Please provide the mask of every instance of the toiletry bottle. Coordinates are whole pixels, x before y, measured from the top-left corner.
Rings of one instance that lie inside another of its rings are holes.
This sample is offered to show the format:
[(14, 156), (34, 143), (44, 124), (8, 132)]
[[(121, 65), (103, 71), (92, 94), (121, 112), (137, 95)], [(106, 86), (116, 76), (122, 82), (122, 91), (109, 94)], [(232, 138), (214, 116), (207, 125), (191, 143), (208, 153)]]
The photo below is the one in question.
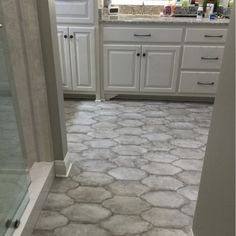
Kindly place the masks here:
[(203, 6), (201, 6), (199, 5), (197, 12), (197, 19), (200, 20), (203, 18)]
[(214, 12), (214, 4), (212, 3), (207, 3), (206, 10), (206, 12), (205, 17), (210, 19), (211, 14)]
[(175, 6), (176, 4), (177, 7), (181, 7), (182, 5), (182, 4), (181, 0), (176, 0)]

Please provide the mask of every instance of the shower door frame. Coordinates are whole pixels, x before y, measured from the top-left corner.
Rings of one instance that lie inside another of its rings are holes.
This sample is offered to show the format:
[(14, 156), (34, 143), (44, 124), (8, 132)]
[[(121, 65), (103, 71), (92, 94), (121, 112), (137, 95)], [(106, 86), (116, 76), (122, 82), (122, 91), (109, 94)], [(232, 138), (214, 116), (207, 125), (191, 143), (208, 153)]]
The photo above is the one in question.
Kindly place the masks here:
[(8, 172), (10, 177), (11, 173), (15, 174), (19, 173), (19, 174), (23, 173), (25, 181), (25, 187), (24, 191), (20, 192), (18, 201), (16, 201), (15, 209), (11, 209), (11, 212), (9, 212), (9, 215), (6, 215), (6, 219), (10, 219), (10, 225), (6, 230), (4, 236), (12, 236), (16, 228), (13, 223), (20, 219), (29, 201), (28, 189), (31, 181), (30, 178), (27, 160), (26, 157), (26, 152), (24, 139), (23, 132), (21, 117), (20, 118), (19, 98), (17, 95), (15, 83), (15, 78), (13, 75), (12, 64), (10, 58), (9, 52), (11, 51), (8, 46), (8, 40), (7, 33), (5, 29), (5, 24), (3, 15), (2, 10), (1, 0), (0, 1), (0, 29), (2, 36), (1, 41), (2, 39), (2, 44), (3, 48), (2, 51), (5, 62), (6, 76), (9, 78), (6, 82), (7, 85), (3, 87), (2, 91), (3, 95), (10, 96), (14, 111), (17, 129), (17, 134), (19, 139), (23, 161), (25, 165), (25, 169), (17, 169), (19, 168), (14, 169), (14, 166), (9, 169), (1, 170), (1, 173)]

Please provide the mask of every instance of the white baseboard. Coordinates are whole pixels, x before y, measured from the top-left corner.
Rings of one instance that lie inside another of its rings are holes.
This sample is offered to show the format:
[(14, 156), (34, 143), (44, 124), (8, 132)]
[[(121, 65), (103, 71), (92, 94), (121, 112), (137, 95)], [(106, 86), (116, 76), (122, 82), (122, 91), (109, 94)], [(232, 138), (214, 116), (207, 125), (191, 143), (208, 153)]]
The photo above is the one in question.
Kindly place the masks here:
[(55, 160), (55, 171), (56, 177), (68, 177), (69, 174), (72, 166), (72, 164), (69, 159), (69, 153), (67, 153), (65, 159), (63, 160)]
[(22, 216), (20, 221), (21, 221), (19, 228), (18, 228), (14, 231), (13, 236), (31, 236), (35, 225), (39, 216), (41, 210), (45, 201), (52, 183), (55, 177), (54, 168), (53, 162), (39, 162), (34, 164), (30, 170), (31, 184), (30, 184), (28, 193), (29, 201), (27, 206)]
[(100, 99), (96, 99), (95, 101), (96, 103), (100, 103), (104, 101), (105, 100)]
[(194, 236), (193, 230), (191, 228), (190, 232), (190, 236)]

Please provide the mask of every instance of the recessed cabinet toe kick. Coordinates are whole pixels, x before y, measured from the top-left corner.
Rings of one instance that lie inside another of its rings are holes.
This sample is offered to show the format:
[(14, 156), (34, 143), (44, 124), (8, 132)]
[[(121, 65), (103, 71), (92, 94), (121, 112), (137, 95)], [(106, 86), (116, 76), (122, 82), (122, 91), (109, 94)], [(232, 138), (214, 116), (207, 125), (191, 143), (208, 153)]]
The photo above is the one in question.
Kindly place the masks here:
[(217, 87), (219, 72), (221, 67), (224, 50), (224, 45), (227, 33), (227, 29), (219, 28), (209, 28), (184, 25), (174, 26), (162, 24), (153, 24), (140, 26), (129, 24), (102, 24), (100, 31), (102, 33), (101, 60), (103, 64), (101, 67), (103, 82), (103, 97), (122, 94), (135, 95), (180, 96), (185, 97), (214, 97)]

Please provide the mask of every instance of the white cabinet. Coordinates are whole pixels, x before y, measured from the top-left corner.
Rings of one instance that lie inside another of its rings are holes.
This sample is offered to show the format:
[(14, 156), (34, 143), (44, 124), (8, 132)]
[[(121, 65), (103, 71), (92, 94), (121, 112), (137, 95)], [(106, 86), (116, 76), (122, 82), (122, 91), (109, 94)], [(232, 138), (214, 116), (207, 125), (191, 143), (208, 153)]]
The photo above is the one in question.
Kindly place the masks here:
[(69, 32), (68, 31), (68, 27), (61, 26), (59, 27), (58, 28), (58, 41), (59, 47), (60, 63), (62, 79), (62, 84), (64, 89), (67, 90), (71, 90), (72, 88), (71, 68), (70, 61), (70, 54), (69, 49), (68, 36)]
[(72, 70), (72, 84), (73, 90), (83, 91), (87, 91), (87, 92), (96, 90), (95, 73), (95, 35), (93, 27), (88, 28), (70, 27), (69, 30), (70, 37), (74, 36), (70, 41), (71, 66)]
[(136, 27), (132, 26), (128, 27), (121, 26), (123, 27), (114, 27), (114, 24), (112, 27), (108, 26), (103, 29), (103, 37), (104, 41), (110, 41), (119, 43), (124, 42), (135, 42), (142, 43), (140, 42), (151, 43), (180, 43), (182, 40), (183, 29), (178, 27), (174, 28), (170, 28), (150, 27)]
[(61, 67), (63, 87), (65, 90), (69, 90), (85, 92), (96, 92), (95, 69), (95, 31), (93, 27), (85, 27), (87, 28), (79, 27), (74, 27), (58, 26), (58, 33), (59, 47)]
[(179, 94), (192, 94), (193, 96), (197, 96), (201, 95), (206, 96), (212, 96), (216, 93), (217, 89), (219, 74), (221, 67), (223, 59), (224, 49), (224, 44), (226, 40), (227, 33), (227, 29), (219, 28), (196, 28), (187, 28), (186, 31), (185, 40), (183, 50), (182, 63), (180, 76), (179, 89)]
[(62, 23), (77, 23), (82, 24), (80, 23), (87, 24), (92, 24), (94, 21), (94, 5), (93, 0), (57, 0), (56, 2), (55, 0), (56, 12), (57, 22)]
[(183, 28), (179, 27), (177, 28), (156, 27), (150, 26), (146, 27), (129, 26), (108, 26), (103, 26), (103, 65), (104, 87), (104, 92), (124, 93), (129, 92), (139, 94), (150, 94), (154, 95), (157, 93), (176, 93), (176, 84), (178, 76), (179, 61)]
[(179, 92), (183, 93), (212, 94), (216, 93), (217, 89), (219, 74), (219, 72), (205, 72), (193, 71), (195, 72), (189, 71), (183, 71), (182, 73), (181, 71), (180, 79)]
[(103, 57), (101, 56), (103, 63), (101, 70), (104, 80), (102, 93), (104, 93), (104, 97), (107, 95), (115, 95), (120, 94), (173, 96), (204, 97), (213, 97), (217, 89), (218, 79), (224, 52), (224, 46), (227, 34), (227, 28), (218, 25), (205, 28), (204, 25), (194, 24), (189, 25), (179, 24), (174, 27), (169, 25), (151, 24), (110, 24), (102, 24), (101, 29), (103, 44)]
[(149, 45), (151, 46), (142, 46), (142, 63), (141, 72), (140, 91), (147, 92), (175, 92), (176, 85), (176, 81), (178, 76), (179, 56), (180, 52), (180, 46), (155, 46)]
[(146, 92), (175, 92), (178, 73), (179, 60), (180, 46), (165, 46), (143, 45), (104, 44), (104, 91), (115, 91)]
[(216, 69), (220, 70), (223, 58), (224, 48), (224, 46), (203, 46), (195, 45), (191, 46), (187, 45), (188, 46), (184, 46), (183, 55), (182, 65), (182, 69)]
[(139, 91), (140, 57), (141, 59), (141, 46), (137, 45), (104, 45), (104, 89), (107, 91)]
[(204, 28), (188, 28), (186, 29), (185, 42), (196, 43), (226, 43), (227, 29), (224, 29)]
[(95, 19), (95, 0), (56, 0), (55, 2), (57, 22), (58, 24), (58, 36), (60, 57), (61, 69), (63, 88), (66, 93), (95, 94), (96, 92), (96, 60), (95, 37), (97, 19)]

